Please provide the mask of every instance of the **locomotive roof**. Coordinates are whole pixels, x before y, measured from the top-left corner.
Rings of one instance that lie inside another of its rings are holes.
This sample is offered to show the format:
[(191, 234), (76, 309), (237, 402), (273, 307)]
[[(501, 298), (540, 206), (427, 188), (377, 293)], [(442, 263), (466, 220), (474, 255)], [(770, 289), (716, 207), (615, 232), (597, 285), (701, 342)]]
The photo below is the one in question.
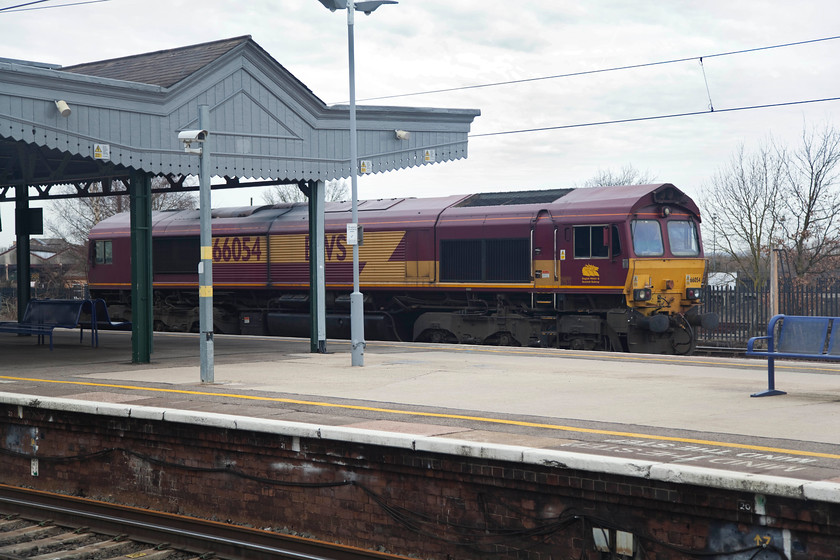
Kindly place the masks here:
[(482, 193), (471, 195), (454, 206), (463, 208), (470, 207), (496, 206), (500, 206), (524, 204), (545, 204), (553, 202), (576, 189), (562, 189), (536, 190), (525, 191), (503, 192)]
[(699, 209), (690, 197), (671, 183), (654, 184), (557, 189), (492, 193), (482, 193), (468, 196), (456, 204), (451, 208), (466, 209), (477, 209), (482, 207), (503, 206), (537, 205), (556, 210), (563, 213), (584, 215), (594, 213), (631, 214), (645, 207), (657, 204), (669, 204), (684, 207), (699, 218)]
[(668, 183), (657, 184), (599, 187), (576, 189), (556, 202), (566, 211), (574, 213), (605, 212), (631, 214), (651, 205), (666, 204), (684, 207), (699, 219), (699, 209), (691, 198), (672, 184)]
[[(542, 209), (548, 209), (556, 215), (581, 216), (602, 216), (606, 215), (629, 216), (651, 206), (664, 204), (683, 207), (699, 219), (699, 209), (690, 197), (670, 183), (641, 185), (487, 193), (429, 198), (398, 198), (360, 201), (358, 206), (362, 221), (370, 220), (391, 219), (402, 215), (434, 217), (444, 212), (448, 214), (504, 213), (504, 206), (519, 212), (534, 213)], [(305, 220), (307, 216), (307, 203), (280, 203), (273, 206), (250, 206), (212, 209), (213, 220), (230, 219), (255, 223), (274, 220), (285, 214), (288, 219)], [(154, 212), (153, 221), (156, 227), (186, 225), (199, 220), (199, 212), (194, 210)], [(109, 218), (91, 231), (98, 235), (119, 230), (128, 231), (129, 215), (125, 213)], [(327, 221), (335, 223), (347, 220), (351, 210), (349, 201), (326, 204)]]

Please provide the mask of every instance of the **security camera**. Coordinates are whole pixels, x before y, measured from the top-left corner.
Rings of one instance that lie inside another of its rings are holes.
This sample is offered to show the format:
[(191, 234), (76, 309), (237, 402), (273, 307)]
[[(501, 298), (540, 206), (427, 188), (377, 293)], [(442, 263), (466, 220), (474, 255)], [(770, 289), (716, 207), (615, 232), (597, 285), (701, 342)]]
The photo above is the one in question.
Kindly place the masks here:
[(204, 142), (207, 136), (208, 132), (207, 130), (186, 130), (179, 132), (178, 137), (181, 141), (188, 145), (194, 142)]

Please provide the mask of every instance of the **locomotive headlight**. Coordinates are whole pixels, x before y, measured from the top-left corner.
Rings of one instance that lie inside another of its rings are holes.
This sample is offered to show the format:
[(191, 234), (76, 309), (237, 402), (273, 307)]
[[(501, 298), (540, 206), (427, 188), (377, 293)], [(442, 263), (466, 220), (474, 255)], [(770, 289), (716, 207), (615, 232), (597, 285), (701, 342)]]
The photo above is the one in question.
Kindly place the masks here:
[(699, 288), (688, 288), (686, 291), (686, 300), (697, 300), (701, 299), (702, 290)]
[(652, 290), (649, 288), (643, 288), (639, 289), (633, 289), (633, 297), (634, 301), (648, 301), (652, 299)]

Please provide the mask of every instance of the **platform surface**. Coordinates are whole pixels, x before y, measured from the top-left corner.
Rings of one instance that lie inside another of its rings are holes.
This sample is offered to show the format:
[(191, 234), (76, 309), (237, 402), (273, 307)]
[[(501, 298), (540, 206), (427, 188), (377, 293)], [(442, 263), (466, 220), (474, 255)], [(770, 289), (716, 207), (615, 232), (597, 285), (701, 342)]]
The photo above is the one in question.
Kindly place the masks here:
[(215, 336), (214, 383), (201, 383), (198, 335), (155, 333), (151, 364), (131, 364), (130, 332), (100, 332), (100, 346), (93, 350), (86, 339), (80, 345), (78, 332), (56, 332), (55, 350), (36, 345), (34, 338), (0, 334), (0, 393), (49, 397), (219, 413), (466, 441), (565, 451), (639, 461), (655, 461), (741, 473), (840, 484), (840, 363), (776, 361), (776, 386), (787, 395), (751, 399), (750, 395), (767, 387), (766, 360), (621, 354), (541, 349), (374, 342), (367, 342), (364, 367), (352, 367), (348, 341), (328, 341), (326, 354), (310, 354), (308, 340), (287, 338)]

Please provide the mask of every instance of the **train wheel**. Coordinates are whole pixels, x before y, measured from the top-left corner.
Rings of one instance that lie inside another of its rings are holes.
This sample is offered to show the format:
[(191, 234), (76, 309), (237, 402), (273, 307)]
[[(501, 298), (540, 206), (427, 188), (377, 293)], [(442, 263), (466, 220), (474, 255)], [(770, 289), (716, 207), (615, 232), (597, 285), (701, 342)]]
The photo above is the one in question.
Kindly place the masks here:
[(457, 343), (458, 340), (454, 333), (444, 329), (427, 329), (420, 334), (415, 341), (421, 342), (442, 343)]
[(511, 333), (507, 331), (500, 332), (497, 332), (490, 336), (484, 339), (483, 344), (487, 345), (508, 346), (513, 346), (517, 347), (521, 345)]

